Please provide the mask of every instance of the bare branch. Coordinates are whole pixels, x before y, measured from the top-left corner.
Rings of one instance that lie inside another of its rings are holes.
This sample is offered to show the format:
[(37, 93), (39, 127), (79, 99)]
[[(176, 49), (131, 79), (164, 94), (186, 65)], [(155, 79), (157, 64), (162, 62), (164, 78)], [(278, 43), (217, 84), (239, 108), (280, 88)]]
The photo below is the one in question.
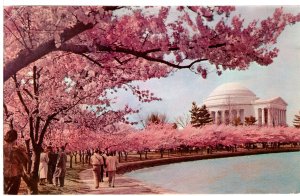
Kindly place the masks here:
[(86, 58), (90, 61), (99, 66), (100, 67), (104, 66), (102, 65), (96, 60), (85, 54), (81, 53), (78, 54)]
[(19, 86), (16, 75), (13, 76), (13, 77), (15, 84), (17, 94), (19, 99), (21, 103), (24, 108), (25, 111), (29, 116), (30, 112), (28, 108), (27, 105), (26, 105), (20, 90), (19, 87)]

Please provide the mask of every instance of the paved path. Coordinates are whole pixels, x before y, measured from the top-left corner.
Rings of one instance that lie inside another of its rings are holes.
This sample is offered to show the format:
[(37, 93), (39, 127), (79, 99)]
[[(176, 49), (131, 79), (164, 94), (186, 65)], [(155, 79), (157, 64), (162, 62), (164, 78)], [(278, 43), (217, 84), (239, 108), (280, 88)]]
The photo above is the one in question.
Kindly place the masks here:
[(108, 178), (104, 178), (104, 182), (100, 183), (98, 190), (94, 188), (94, 183), (93, 178), (92, 169), (88, 169), (79, 173), (80, 181), (84, 183), (88, 186), (90, 190), (84, 194), (165, 194), (163, 193), (168, 194), (175, 193), (175, 192), (151, 185), (151, 186), (144, 183), (140, 181), (136, 180), (126, 177), (123, 175), (116, 175), (115, 187), (113, 188), (108, 186)]

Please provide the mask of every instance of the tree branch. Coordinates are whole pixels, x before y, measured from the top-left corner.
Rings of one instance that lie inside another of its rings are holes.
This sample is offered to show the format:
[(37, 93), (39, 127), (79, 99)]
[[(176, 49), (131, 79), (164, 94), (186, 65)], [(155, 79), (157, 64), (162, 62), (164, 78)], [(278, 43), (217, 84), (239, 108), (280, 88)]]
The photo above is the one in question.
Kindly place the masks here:
[(78, 54), (86, 58), (90, 61), (99, 66), (100, 67), (104, 66), (102, 65), (96, 60), (95, 60), (87, 55), (83, 53), (80, 53)]
[[(55, 44), (55, 40), (51, 38), (51, 40), (44, 42), (34, 49), (30, 51), (22, 50), (17, 54), (17, 57), (10, 61), (6, 63), (5, 62), (4, 70), (3, 79), (4, 77), (4, 82), (6, 81), (20, 70), (25, 67), (39, 59), (49, 53), (55, 50), (56, 50)], [(89, 29), (91, 29), (96, 25), (91, 23), (85, 24), (82, 22), (77, 22), (74, 26), (70, 28), (66, 28), (60, 35), (60, 37), (64, 44), (64, 42), (66, 42), (74, 37), (79, 34)], [(103, 6), (104, 11), (113, 11), (124, 8), (124, 6)]]
[(20, 101), (26, 113), (29, 115), (30, 112), (26, 104), (25, 103), (25, 102), (19, 88), (19, 86), (16, 75), (13, 75), (13, 77), (15, 84), (17, 94)]

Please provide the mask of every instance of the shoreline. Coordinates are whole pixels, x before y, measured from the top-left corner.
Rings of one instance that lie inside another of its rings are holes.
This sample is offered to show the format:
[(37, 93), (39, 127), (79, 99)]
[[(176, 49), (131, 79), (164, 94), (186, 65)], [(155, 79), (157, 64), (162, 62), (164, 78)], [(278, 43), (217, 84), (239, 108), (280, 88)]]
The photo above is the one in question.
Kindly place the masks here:
[[(181, 157), (168, 157), (151, 160), (146, 160), (131, 162), (120, 163), (117, 174), (115, 188), (108, 187), (108, 178), (104, 177), (104, 182), (100, 184), (99, 190), (94, 188), (94, 184), (92, 168), (87, 165), (75, 164), (73, 169), (68, 168), (67, 175), (65, 181), (66, 186), (64, 188), (58, 187), (48, 184), (39, 188), (40, 193), (43, 194), (59, 195), (66, 194), (70, 195), (75, 194), (87, 195), (102, 194), (118, 195), (131, 194), (182, 194), (175, 191), (153, 184), (124, 175), (125, 173), (144, 168), (175, 163), (191, 161), (233, 157), (242, 156), (249, 156), (263, 154), (279, 153), (300, 152), (300, 146), (295, 148), (265, 149), (250, 149), (252, 150), (241, 149), (237, 152), (230, 152), (224, 151), (214, 152), (213, 154), (185, 155)], [(19, 194), (27, 194), (26, 184), (22, 180), (22, 183)]]
[(185, 155), (181, 157), (168, 157), (151, 160), (143, 160), (139, 161), (131, 162), (120, 163), (119, 168), (118, 166), (117, 174), (121, 174), (121, 175), (132, 171), (145, 168), (152, 167), (169, 164), (176, 163), (191, 161), (202, 160), (211, 159), (222, 158), (226, 158), (240, 156), (247, 156), (263, 154), (277, 153), (294, 152), (300, 151), (300, 147), (296, 147), (294, 148), (290, 148), (268, 149), (257, 149), (253, 150), (253, 149), (249, 150), (234, 152), (229, 152), (225, 151), (215, 152), (212, 154), (187, 155)]

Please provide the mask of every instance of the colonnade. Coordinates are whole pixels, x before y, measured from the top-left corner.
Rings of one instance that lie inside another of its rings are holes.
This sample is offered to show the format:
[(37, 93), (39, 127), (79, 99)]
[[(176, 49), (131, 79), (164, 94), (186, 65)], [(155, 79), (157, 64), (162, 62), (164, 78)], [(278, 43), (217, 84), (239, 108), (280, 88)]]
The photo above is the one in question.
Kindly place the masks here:
[(281, 109), (277, 108), (258, 108), (258, 125), (262, 125), (277, 126), (282, 126), (286, 125), (286, 110)]
[[(259, 125), (278, 126), (285, 126), (286, 124), (286, 110), (281, 109), (277, 108), (272, 108), (266, 107), (268, 108), (258, 108), (257, 112), (258, 116), (252, 115), (256, 118), (258, 126)], [(211, 111), (210, 114), (214, 124), (224, 124), (222, 123), (228, 124), (237, 118), (240, 118), (241, 122), (244, 123), (244, 117), (245, 119), (244, 113), (244, 109), (234, 109), (230, 110), (223, 110)]]
[(210, 114), (214, 124), (221, 124), (223, 123), (228, 124), (234, 120), (234, 119), (239, 118), (241, 119), (241, 122), (244, 122), (244, 109), (234, 109), (232, 110), (224, 110), (212, 111)]

